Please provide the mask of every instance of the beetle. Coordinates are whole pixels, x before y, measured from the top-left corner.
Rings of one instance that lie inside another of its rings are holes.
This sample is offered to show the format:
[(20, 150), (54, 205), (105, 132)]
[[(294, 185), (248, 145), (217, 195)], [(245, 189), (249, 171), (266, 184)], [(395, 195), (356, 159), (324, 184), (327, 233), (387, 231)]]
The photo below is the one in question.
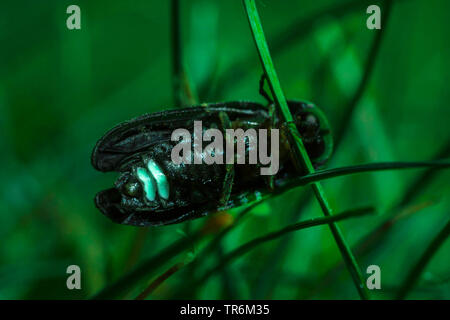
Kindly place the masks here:
[[(106, 133), (97, 143), (92, 151), (91, 162), (95, 169), (104, 172), (118, 172), (119, 175), (113, 187), (99, 192), (95, 198), (95, 204), (100, 211), (113, 221), (120, 224), (138, 226), (157, 226), (178, 223), (249, 203), (273, 191), (273, 186), (293, 178), (299, 175), (293, 164), (286, 130), (280, 130), (280, 167), (276, 176), (269, 177), (259, 175), (259, 165), (243, 164), (174, 164), (171, 160), (171, 151), (176, 142), (171, 140), (172, 131), (180, 127), (192, 129), (195, 121), (201, 120), (205, 128), (217, 128), (222, 131), (228, 128), (283, 128), (283, 124), (273, 111), (273, 103), (267, 107), (259, 103), (242, 101), (205, 104), (183, 109), (169, 110), (144, 115), (119, 124)], [(327, 119), (321, 110), (311, 103), (302, 101), (288, 100), (288, 105), (312, 163), (316, 167), (322, 165), (330, 156), (333, 144), (330, 128)]]

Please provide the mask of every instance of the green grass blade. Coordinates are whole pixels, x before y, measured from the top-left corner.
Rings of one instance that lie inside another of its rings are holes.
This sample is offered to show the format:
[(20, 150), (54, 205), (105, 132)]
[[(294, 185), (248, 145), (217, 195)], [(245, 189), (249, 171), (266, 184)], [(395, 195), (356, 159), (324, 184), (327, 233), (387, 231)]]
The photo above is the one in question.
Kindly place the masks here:
[(234, 220), (232, 224), (222, 230), (212, 239), (208, 243), (202, 251), (197, 254), (195, 258), (187, 267), (192, 275), (197, 268), (198, 264), (202, 262), (204, 258), (205, 258), (215, 250), (219, 247), (222, 241), (226, 236), (228, 234), (237, 226), (241, 223), (242, 219), (250, 212), (251, 212), (253, 208), (257, 206), (261, 202), (255, 202), (242, 210), (241, 210)]
[(127, 274), (111, 285), (105, 288), (96, 295), (91, 298), (93, 299), (117, 299), (124, 296), (124, 295), (141, 281), (147, 280), (157, 269), (172, 258), (183, 251), (189, 249), (202, 235), (200, 232), (189, 235), (189, 237), (180, 239), (162, 251), (154, 257), (151, 258)]
[(233, 230), (251, 210), (259, 204), (261, 203), (259, 202), (254, 202), (249, 206), (241, 211), (237, 216), (234, 221), (233, 224), (219, 232), (207, 245), (197, 257), (196, 261), (198, 260), (202, 260), (202, 259), (205, 255), (209, 254), (214, 251), (215, 248), (219, 245), (223, 238)]
[[(273, 96), (280, 115), (287, 124), (291, 146), (298, 170), (306, 169), (307, 173), (314, 173), (314, 169), (301, 139), (295, 139), (300, 136), (294, 123), (292, 122), (293, 118), (290, 112), (274, 67), (265, 38), (257, 9), (254, 0), (244, 0), (244, 4), (258, 53)], [(340, 250), (358, 292), (362, 299), (369, 299), (369, 294), (365, 286), (361, 271), (355, 259), (338, 226), (334, 224), (330, 224), (331, 231)], [(312, 187), (315, 195), (320, 205), (323, 212), (326, 216), (331, 216), (332, 212), (322, 187), (319, 183), (314, 183)]]
[(450, 234), (450, 219), (442, 230), (438, 234), (433, 240), (420, 258), (417, 263), (410, 272), (404, 281), (397, 295), (397, 299), (404, 299), (419, 280), (421, 274), (431, 259), (449, 236)]
[(352, 118), (353, 113), (365, 92), (375, 66), (382, 42), (388, 24), (389, 18), (392, 8), (393, 0), (387, 0), (383, 7), (383, 11), (381, 24), (383, 27), (375, 35), (369, 54), (365, 63), (364, 72), (356, 89), (352, 97), (346, 107), (342, 108), (342, 117), (344, 118), (337, 127), (334, 133), (334, 146), (336, 150), (348, 128), (350, 128), (348, 124)]
[[(103, 290), (93, 297), (93, 299), (111, 299), (118, 298), (124, 295), (141, 281), (144, 281), (152, 275), (160, 267), (178, 254), (190, 248), (195, 242), (201, 238), (201, 233), (193, 233), (187, 238), (180, 239), (154, 257), (149, 259), (114, 283)], [(440, 168), (446, 168), (450, 167), (450, 161), (444, 162), (439, 161), (435, 162), (410, 162), (378, 163), (333, 169), (314, 173), (314, 174), (298, 178), (296, 185), (290, 184), (276, 189), (276, 194), (286, 191), (293, 187), (311, 183), (312, 181), (324, 179), (355, 173), (367, 172), (379, 170), (401, 169), (429, 167)], [(211, 252), (223, 238), (228, 233), (238, 224), (247, 213), (251, 211), (257, 204), (257, 202), (242, 210), (233, 225), (221, 231), (208, 245), (205, 252)], [(336, 215), (330, 220), (324, 220), (323, 225), (327, 221), (333, 222)], [(356, 214), (354, 213), (345, 213), (349, 216)], [(345, 219), (340, 214), (341, 219), (335, 220)], [(201, 252), (199, 257), (204, 256)]]
[[(400, 203), (390, 210), (391, 213), (387, 214), (388, 218), (379, 224), (368, 234), (358, 241), (358, 242), (352, 249), (358, 254), (358, 256), (363, 257), (370, 252), (381, 246), (385, 242), (381, 241), (387, 237), (386, 232), (388, 232), (393, 224), (403, 215), (405, 210), (423, 189), (425, 189), (436, 176), (440, 169), (444, 169), (446, 167), (443, 161), (439, 161), (436, 159), (448, 158), (450, 154), (450, 143), (447, 142), (436, 154), (433, 158), (437, 161), (439, 167), (435, 167), (434, 162), (428, 162), (429, 166), (424, 162), (422, 167), (427, 167), (423, 174), (419, 175), (405, 192)], [(321, 288), (326, 287), (333, 277), (336, 277), (343, 265), (339, 262), (332, 267), (328, 271), (321, 282), (316, 287), (315, 292), (320, 292)], [(419, 210), (425, 206), (433, 204), (433, 202), (427, 202), (420, 206), (418, 210)], [(413, 169), (412, 163), (407, 163), (409, 168), (394, 168), (397, 169)], [(392, 166), (396, 166), (396, 164), (392, 162)], [(378, 164), (373, 165), (378, 166)]]
[[(404, 194), (399, 206), (404, 206), (411, 202), (415, 198), (431, 183), (438, 173), (437, 169), (432, 167), (424, 172), (419, 176), (415, 178), (414, 182), (412, 183)], [(446, 159), (450, 157), (450, 139), (447, 139), (447, 141), (439, 151), (435, 155), (432, 159)]]
[(177, 263), (176, 263), (162, 274), (153, 281), (151, 282), (149, 286), (138, 295), (135, 299), (136, 300), (144, 300), (151, 294), (165, 281), (180, 270), (186, 264), (183, 262), (179, 262)]
[(336, 215), (317, 218), (310, 219), (290, 225), (279, 230), (275, 231), (254, 239), (240, 246), (224, 256), (222, 260), (214, 267), (205, 273), (196, 283), (202, 283), (208, 279), (212, 275), (226, 266), (227, 264), (258, 246), (267, 242), (275, 240), (283, 236), (296, 231), (316, 226), (333, 223), (342, 220), (365, 215), (374, 211), (375, 209), (366, 207), (347, 211)]
[(427, 168), (438, 169), (446, 169), (450, 167), (450, 160), (441, 160), (439, 161), (409, 162), (382, 162), (357, 165), (319, 171), (293, 179), (286, 183), (277, 185), (274, 194), (282, 193), (295, 187), (301, 186), (332, 178), (350, 175), (352, 174), (363, 173), (378, 171), (392, 170), (413, 169)]
[[(114, 299), (125, 295), (125, 294), (139, 283), (149, 278), (156, 270), (178, 254), (192, 247), (203, 235), (201, 232), (194, 232), (189, 234), (189, 236), (178, 240), (155, 256), (149, 259), (133, 270), (128, 273), (117, 281), (104, 289), (91, 298), (93, 299)], [(236, 218), (233, 224), (219, 232), (217, 236), (212, 240), (202, 252), (211, 252), (232, 229), (237, 226), (244, 216), (254, 208), (259, 203), (254, 203), (242, 210)], [(189, 265), (193, 265), (199, 260), (198, 257)]]
[[(289, 234), (281, 239), (266, 259), (266, 261), (259, 273), (261, 279), (265, 279), (265, 281), (260, 281), (255, 279), (251, 286), (251, 299), (259, 300), (260, 299), (269, 299), (271, 294), (278, 283), (278, 270), (282, 269), (282, 264), (287, 255), (290, 245), (294, 238), (294, 234)], [(292, 224), (299, 221), (306, 208), (308, 208), (310, 201), (314, 198), (311, 192), (298, 192), (298, 197), (296, 194), (296, 203), (295, 207), (289, 215), (287, 219), (287, 224)]]
[[(380, 49), (383, 37), (392, 6), (392, 0), (389, 0), (383, 10), (382, 22), (383, 28), (377, 32), (372, 43), (366, 59), (366, 64), (364, 72), (354, 93), (343, 109), (343, 116), (339, 122), (334, 134), (334, 149), (341, 142), (342, 138), (351, 126), (349, 124), (352, 118), (350, 115), (356, 107), (364, 93), (374, 68), (377, 56)], [(287, 244), (291, 239), (285, 238), (274, 251), (272, 258), (269, 258), (265, 268), (262, 272), (266, 274), (266, 279), (270, 277), (271, 280), (257, 284), (257, 288), (255, 288), (255, 293), (260, 297), (264, 296), (268, 291), (268, 287), (276, 285), (276, 277), (272, 275), (272, 270), (280, 259), (275, 257), (283, 256), (285, 248), (287, 248)], [(296, 23), (294, 28), (291, 27), (274, 39), (273, 50), (274, 55), (281, 49), (291, 44), (302, 35), (307, 34), (306, 30), (311, 31), (313, 23), (308, 24), (301, 20), (300, 23)], [(322, 16), (326, 12), (335, 16), (349, 12), (356, 7), (360, 7), (368, 6), (361, 1), (355, 1), (353, 2), (339, 3), (338, 5), (314, 15), (313, 18)], [(300, 213), (305, 206), (301, 206), (298, 210), (293, 213), (293, 219), (297, 220)], [(311, 199), (309, 193), (303, 202), (309, 202)], [(261, 286), (266, 286), (266, 289), (262, 290)]]
[(187, 73), (183, 65), (183, 51), (181, 27), (180, 6), (180, 0), (171, 0), (171, 35), (172, 57), (172, 74), (173, 96), (174, 102), (176, 107), (182, 107), (198, 103), (197, 100), (193, 84), (189, 80)]
[(172, 53), (172, 69), (173, 77), (172, 81), (173, 87), (173, 94), (175, 106), (182, 107), (182, 94), (181, 85), (183, 77), (182, 58), (182, 54), (180, 18), (180, 0), (171, 0), (171, 31)]
[[(279, 55), (292, 46), (298, 44), (315, 30), (318, 26), (316, 22), (326, 17), (332, 17), (336, 19), (342, 18), (355, 13), (364, 11), (369, 5), (373, 4), (373, 0), (353, 0), (351, 1), (343, 1), (321, 9), (314, 13), (298, 20), (289, 25), (270, 39), (272, 56)], [(249, 66), (254, 66), (254, 58), (250, 56), (236, 62), (225, 71), (216, 87), (217, 89), (211, 95), (218, 98), (222, 97), (225, 91), (229, 91), (233, 87), (240, 85), (240, 79), (244, 79), (249, 70)], [(205, 92), (209, 91), (209, 83), (200, 89), (204, 97)]]

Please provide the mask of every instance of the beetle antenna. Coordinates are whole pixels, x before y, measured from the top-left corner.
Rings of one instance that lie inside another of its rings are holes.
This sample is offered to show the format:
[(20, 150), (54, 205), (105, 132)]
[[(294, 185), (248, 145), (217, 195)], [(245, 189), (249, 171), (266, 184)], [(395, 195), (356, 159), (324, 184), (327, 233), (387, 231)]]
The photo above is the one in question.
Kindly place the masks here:
[(260, 79), (259, 84), (259, 92), (267, 101), (270, 106), (273, 102), (272, 98), (270, 96), (264, 88), (265, 81), (267, 81), (267, 77), (265, 73), (263, 73)]

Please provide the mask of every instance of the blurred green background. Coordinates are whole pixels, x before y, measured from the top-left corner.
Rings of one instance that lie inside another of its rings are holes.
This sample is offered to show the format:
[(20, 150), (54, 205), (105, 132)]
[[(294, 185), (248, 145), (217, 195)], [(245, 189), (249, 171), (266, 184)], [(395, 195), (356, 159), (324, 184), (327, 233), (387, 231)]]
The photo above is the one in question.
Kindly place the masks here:
[[(171, 76), (170, 1), (127, 1), (28, 1), (1, 1), (0, 8), (0, 161), (1, 183), (0, 216), (0, 299), (87, 298), (118, 279), (133, 267), (204, 224), (207, 218), (185, 224), (146, 229), (113, 224), (95, 208), (93, 198), (96, 192), (111, 185), (117, 175), (97, 173), (90, 165), (90, 154), (97, 139), (108, 129), (120, 122), (142, 114), (174, 107)], [(373, 45), (379, 31), (366, 29), (366, 7), (378, 3), (383, 10), (384, 1), (278, 1), (260, 0), (257, 4), (282, 87), (287, 97), (312, 101), (325, 111), (334, 130), (343, 134), (327, 168), (379, 161), (420, 160), (434, 159), (439, 153), (448, 158), (450, 107), (450, 49), (448, 21), (450, 1), (395, 0), (379, 44), (379, 51), (374, 55)], [(154, 299), (170, 299), (183, 290), (188, 298), (357, 299), (358, 295), (348, 273), (341, 264), (341, 256), (328, 227), (322, 226), (300, 231), (259, 247), (238, 259), (197, 288), (186, 288), (186, 279), (200, 275), (224, 253), (253, 238), (299, 220), (323, 215), (309, 187), (296, 189), (256, 207), (221, 243), (211, 254), (180, 269), (147, 297)], [(325, 181), (324, 186), (335, 213), (366, 205), (375, 205), (378, 214), (339, 223), (363, 270), (373, 263), (381, 267), (382, 289), (370, 292), (378, 299), (391, 299), (410, 270), (449, 217), (449, 172), (441, 171), (423, 180), (423, 169), (354, 175)], [(240, 100), (264, 101), (258, 93), (258, 82), (262, 71), (241, 1), (188, 0), (180, 2), (184, 64), (201, 102)], [(408, 298), (429, 299), (450, 299), (450, 240), (434, 256)], [(133, 298), (155, 278), (176, 263), (191, 261), (209, 240), (205, 240), (192, 251), (179, 255), (138, 286), (127, 298)], [(67, 290), (66, 285), (66, 267), (72, 264), (80, 265), (82, 272), (82, 290)], [(82, 30), (68, 30), (66, 8), (72, 4), (80, 5)], [(358, 98), (354, 96), (368, 68), (374, 68)], [(363, 239), (376, 230), (373, 242)], [(229, 212), (234, 217), (240, 209)]]

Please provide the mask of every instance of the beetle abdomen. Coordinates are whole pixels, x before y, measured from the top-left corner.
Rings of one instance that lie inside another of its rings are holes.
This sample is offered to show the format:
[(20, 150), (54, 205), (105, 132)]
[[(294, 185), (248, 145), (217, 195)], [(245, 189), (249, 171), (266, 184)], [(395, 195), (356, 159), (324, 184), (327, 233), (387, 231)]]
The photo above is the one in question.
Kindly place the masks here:
[[(225, 163), (201, 164), (194, 163), (193, 159), (197, 153), (193, 148), (191, 164), (174, 162), (171, 156), (173, 148), (178, 142), (170, 140), (174, 129), (183, 128), (193, 133), (194, 121), (202, 121), (203, 131), (212, 128), (225, 130), (223, 119), (218, 115), (225, 113), (233, 128), (268, 129), (272, 122), (267, 109), (260, 104), (249, 102), (229, 102), (156, 113), (142, 116), (118, 125), (103, 136), (96, 145), (91, 158), (93, 166), (100, 171), (115, 171), (121, 173), (114, 187), (98, 193), (94, 202), (101, 212), (117, 223), (141, 226), (170, 224), (203, 216), (216, 211), (235, 207), (262, 197), (271, 191), (265, 178), (260, 175), (260, 164), (232, 164), (233, 179), (227, 180), (229, 169)], [(315, 165), (322, 163), (329, 157), (332, 147), (332, 142), (328, 124), (323, 114), (310, 103), (287, 101), (292, 113), (309, 155)], [(279, 181), (288, 180), (298, 175), (289, 158), (289, 146), (284, 135), (280, 133), (280, 168), (275, 180)], [(248, 159), (249, 149), (246, 145), (245, 158)], [(275, 121), (275, 126), (281, 126), (280, 121)]]

